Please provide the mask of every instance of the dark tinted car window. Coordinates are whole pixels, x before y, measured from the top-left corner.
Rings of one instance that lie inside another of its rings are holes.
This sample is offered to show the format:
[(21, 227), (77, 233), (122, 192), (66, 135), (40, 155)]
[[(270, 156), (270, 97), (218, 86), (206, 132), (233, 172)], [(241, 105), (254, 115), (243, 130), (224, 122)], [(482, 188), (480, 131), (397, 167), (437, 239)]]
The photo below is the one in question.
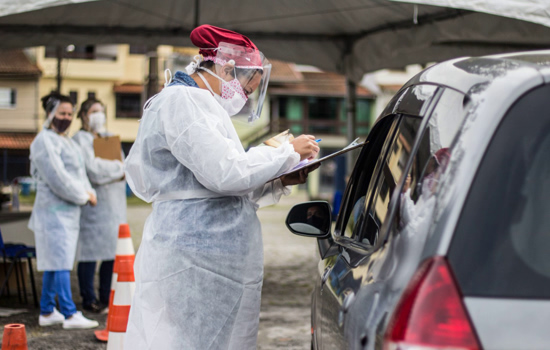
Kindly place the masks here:
[(550, 84), (530, 92), (520, 99), (508, 112), (488, 147), (465, 203), (449, 252), (449, 258), (463, 293), (468, 296), (508, 297), (513, 298), (550, 298), (550, 109)]
[(359, 221), (360, 215), (364, 210), (366, 205), (365, 200), (366, 194), (373, 177), (374, 170), (377, 160), (381, 153), (385, 152), (393, 134), (396, 116), (389, 116), (379, 122), (371, 132), (368, 139), (368, 144), (363, 150), (357, 162), (353, 173), (346, 190), (346, 195), (342, 210), (341, 231), (345, 237), (352, 238), (357, 234), (357, 227), (359, 227)]
[(398, 182), (405, 170), (414, 142), (419, 130), (422, 119), (416, 117), (404, 116), (398, 128), (398, 132), (389, 149), (387, 157), (381, 164), (380, 174), (374, 192), (373, 201), (367, 211), (363, 212), (364, 227), (361, 231), (360, 241), (365, 244), (374, 245), (377, 240), (379, 231), (389, 208), (390, 200)]

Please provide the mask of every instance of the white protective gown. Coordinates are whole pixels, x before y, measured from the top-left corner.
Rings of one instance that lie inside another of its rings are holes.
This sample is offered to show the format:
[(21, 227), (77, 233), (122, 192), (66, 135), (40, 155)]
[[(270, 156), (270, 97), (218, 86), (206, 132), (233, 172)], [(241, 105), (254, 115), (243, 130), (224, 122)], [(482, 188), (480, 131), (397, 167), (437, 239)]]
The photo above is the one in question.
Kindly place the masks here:
[(88, 131), (80, 130), (73, 136), (73, 140), (80, 145), (86, 167), (88, 177), (97, 194), (97, 203), (96, 207), (88, 206), (83, 207), (80, 220), (80, 232), (77, 251), (77, 261), (88, 262), (102, 260), (114, 260), (115, 256), (119, 225), (126, 222), (126, 182), (120, 179), (124, 176), (123, 163), (117, 160), (109, 160), (95, 157), (93, 145), (94, 135)]
[(36, 197), (28, 227), (34, 231), (37, 255), (37, 270), (43, 271), (72, 270), (75, 258), (79, 229), (81, 206), (85, 205), (89, 199), (88, 192), (95, 193), (90, 184), (86, 175), (84, 162), (78, 145), (68, 137), (61, 136), (49, 129), (43, 129), (36, 137), (30, 146), (31, 174), (37, 182), (37, 188)]
[(134, 193), (146, 201), (153, 201), (153, 211), (146, 221), (142, 242), (135, 262), (136, 284), (125, 341), (125, 349), (201, 350), (214, 349), (255, 349), (258, 329), (263, 268), (263, 249), (260, 223), (256, 214), (258, 206), (276, 203), (286, 190), (279, 180), (265, 184), (268, 180), (298, 164), (300, 157), (288, 142), (279, 148), (257, 147), (245, 152), (228, 115), (207, 90), (185, 86), (171, 86), (163, 90), (147, 108), (141, 121), (137, 138), (125, 163), (127, 180)]

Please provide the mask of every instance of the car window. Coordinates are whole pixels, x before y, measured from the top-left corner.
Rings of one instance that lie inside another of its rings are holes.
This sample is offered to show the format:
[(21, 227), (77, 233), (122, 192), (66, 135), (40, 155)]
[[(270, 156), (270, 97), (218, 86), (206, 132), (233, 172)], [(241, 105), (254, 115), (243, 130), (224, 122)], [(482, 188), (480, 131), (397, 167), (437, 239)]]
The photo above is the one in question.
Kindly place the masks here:
[(406, 171), (401, 171), (401, 178), (397, 181), (400, 185), (399, 192), (393, 194), (392, 200), (395, 205), (391, 207), (384, 221), (386, 225), (381, 231), (386, 238), (388, 233), (398, 234), (407, 230), (412, 234), (419, 232), (427, 233), (428, 227), (431, 222), (437, 193), (440, 183), (446, 174), (447, 166), (451, 155), (450, 148), (464, 120), (469, 103), (467, 96), (452, 89), (445, 89), (442, 93), (429, 118), (414, 147), (413, 155), (406, 167)]
[(359, 222), (360, 214), (365, 210), (365, 199), (377, 160), (382, 152), (383, 154), (392, 137), (397, 120), (397, 116), (389, 116), (379, 122), (369, 135), (367, 147), (362, 152), (357, 162), (347, 186), (346, 193), (341, 212), (337, 225), (337, 230), (344, 236), (349, 238), (353, 237)]
[(387, 157), (382, 161), (380, 172), (374, 191), (373, 199), (366, 211), (362, 213), (363, 226), (360, 230), (361, 234), (358, 240), (364, 244), (369, 245), (374, 245), (377, 241), (380, 229), (387, 214), (390, 204), (390, 200), (399, 180), (405, 171), (408, 160), (411, 154), (415, 138), (419, 131), (422, 119), (410, 116), (404, 116), (398, 128), (396, 135), (391, 144)]
[[(393, 131), (380, 141), (383, 145), (378, 152), (370, 152), (371, 159), (367, 168), (362, 169), (363, 174), (351, 179), (356, 181), (353, 196), (348, 196), (347, 208), (341, 231), (347, 237), (360, 242), (367, 247), (375, 244), (378, 232), (388, 208), (387, 205), (394, 189), (406, 164), (421, 121), (419, 117), (427, 114), (433, 98), (437, 95), (438, 87), (434, 85), (422, 84), (415, 86), (411, 86), (401, 93), (394, 105), (393, 110), (399, 112), (409, 111), (407, 116), (398, 118), (398, 133)], [(373, 193), (379, 193), (378, 210), (372, 210), (370, 215), (365, 212), (373, 197)], [(388, 153), (390, 158), (391, 170), (386, 166), (382, 167), (382, 161)], [(365, 226), (375, 231), (368, 235), (363, 234)], [(384, 188), (377, 186), (381, 177), (385, 180), (381, 184)], [(388, 176), (379, 175), (389, 172)], [(406, 151), (401, 150), (400, 147), (405, 147)], [(394, 142), (395, 137), (399, 138)]]
[(550, 299), (550, 203), (550, 98), (550, 84), (533, 90), (525, 95), (512, 106), (495, 133), (484, 155), (465, 202), (449, 251), (449, 258), (462, 291), (469, 296), (539, 299)]
[(400, 101), (395, 108), (395, 113), (400, 113), (412, 116), (424, 116), (428, 110), (430, 103), (438, 88), (436, 85), (426, 84), (419, 84), (408, 88), (406, 92), (400, 97)]

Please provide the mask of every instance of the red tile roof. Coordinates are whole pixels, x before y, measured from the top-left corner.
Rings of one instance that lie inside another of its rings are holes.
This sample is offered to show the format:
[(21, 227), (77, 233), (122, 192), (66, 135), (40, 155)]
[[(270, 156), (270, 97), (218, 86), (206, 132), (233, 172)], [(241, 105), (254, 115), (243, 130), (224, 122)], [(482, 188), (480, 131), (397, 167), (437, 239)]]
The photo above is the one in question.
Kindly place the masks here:
[(43, 74), (36, 64), (33, 64), (22, 50), (0, 50), (0, 77), (15, 76), (22, 76), (37, 77)]
[[(328, 72), (302, 72), (303, 80), (296, 83), (284, 83), (270, 82), (270, 86), (269, 91), (270, 95), (289, 96), (306, 96), (329, 97), (344, 97), (346, 94), (346, 81), (345, 76), (336, 73)], [(362, 86), (357, 86), (357, 97), (374, 97), (374, 94)]]
[(132, 84), (129, 83), (125, 84), (115, 85), (112, 90), (116, 93), (123, 93), (140, 94), (142, 93), (144, 89), (144, 85), (142, 84)]
[(32, 142), (37, 134), (19, 133), (0, 133), (0, 149), (29, 149)]
[(295, 69), (295, 64), (278, 60), (268, 60), (272, 64), (272, 68), (270, 78), (270, 84), (277, 83), (296, 83), (304, 80), (302, 73)]

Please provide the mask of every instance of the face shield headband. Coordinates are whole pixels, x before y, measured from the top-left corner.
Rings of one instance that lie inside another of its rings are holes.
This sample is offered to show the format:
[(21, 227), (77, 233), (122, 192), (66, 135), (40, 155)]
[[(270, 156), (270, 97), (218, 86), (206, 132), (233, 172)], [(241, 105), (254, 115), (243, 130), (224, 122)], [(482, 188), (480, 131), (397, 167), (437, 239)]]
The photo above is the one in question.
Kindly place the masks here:
[(221, 76), (222, 69), (228, 64), (234, 66), (234, 74), (248, 98), (245, 105), (232, 119), (239, 120), (244, 119), (248, 123), (252, 122), (260, 117), (266, 94), (271, 71), (271, 65), (262, 53), (258, 49), (220, 42), (218, 47), (211, 49), (214, 55), (209, 55), (202, 57), (197, 55), (186, 69), (188, 74), (192, 74), (198, 71), (201, 61), (213, 61), (216, 65), (216, 75)]

